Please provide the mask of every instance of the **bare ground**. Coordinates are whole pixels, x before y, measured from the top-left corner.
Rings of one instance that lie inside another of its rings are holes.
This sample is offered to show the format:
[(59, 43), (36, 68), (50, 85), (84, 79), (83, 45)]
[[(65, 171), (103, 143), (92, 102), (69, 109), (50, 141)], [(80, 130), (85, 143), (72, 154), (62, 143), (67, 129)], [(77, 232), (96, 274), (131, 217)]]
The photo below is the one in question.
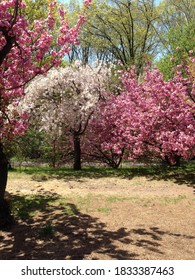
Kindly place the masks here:
[(29, 204), (30, 214), (27, 218), (18, 220), (12, 228), (0, 232), (0, 259), (96, 259), (103, 260), (116, 259), (120, 260), (131, 259), (146, 259), (154, 260), (163, 259), (167, 260), (172, 259), (176, 260), (183, 259), (187, 260), (195, 259), (195, 223), (194, 216), (195, 205), (194, 186), (185, 182), (178, 182), (171, 180), (159, 180), (142, 176), (130, 178), (111, 178), (105, 177), (101, 178), (59, 179), (51, 178), (45, 181), (38, 182), (32, 179), (32, 176), (24, 174), (11, 174), (7, 189), (12, 195), (14, 200), (23, 198), (27, 196), (40, 198), (35, 203), (32, 213), (32, 205)]

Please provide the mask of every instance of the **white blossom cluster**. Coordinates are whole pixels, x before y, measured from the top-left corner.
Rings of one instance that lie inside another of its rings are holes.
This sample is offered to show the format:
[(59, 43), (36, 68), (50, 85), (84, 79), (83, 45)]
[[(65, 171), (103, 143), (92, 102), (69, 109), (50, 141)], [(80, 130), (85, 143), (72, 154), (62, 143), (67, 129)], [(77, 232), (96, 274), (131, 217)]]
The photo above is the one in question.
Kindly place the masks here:
[(27, 86), (25, 99), (22, 104), (23, 110), (28, 111), (31, 116), (34, 120), (38, 121), (40, 129), (45, 131), (48, 133), (64, 133), (64, 130), (69, 131), (76, 131), (82, 134), (85, 130), (89, 120), (95, 109), (101, 96), (104, 92), (110, 76), (111, 74), (111, 67), (99, 66), (93, 68), (88, 65), (83, 65), (77, 60), (74, 65), (63, 68), (55, 68), (50, 70), (47, 75), (43, 76), (42, 75), (37, 77)]

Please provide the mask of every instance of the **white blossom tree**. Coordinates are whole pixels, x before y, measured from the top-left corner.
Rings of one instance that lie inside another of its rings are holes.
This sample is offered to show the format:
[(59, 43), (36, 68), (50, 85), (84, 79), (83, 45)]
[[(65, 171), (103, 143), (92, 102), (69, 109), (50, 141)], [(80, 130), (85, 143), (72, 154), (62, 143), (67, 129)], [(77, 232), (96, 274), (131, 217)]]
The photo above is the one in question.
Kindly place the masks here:
[(52, 139), (65, 133), (66, 133), (69, 138), (71, 135), (71, 140), (74, 150), (74, 170), (81, 170), (81, 137), (85, 132), (89, 121), (98, 103), (108, 84), (109, 78), (111, 74), (111, 67), (99, 65), (93, 68), (88, 65), (82, 65), (80, 61), (76, 61), (74, 65), (64, 68), (57, 68), (50, 70), (46, 76), (39, 76), (32, 82), (28, 86), (26, 90), (26, 96), (25, 101), (22, 106), (24, 110), (28, 110), (31, 115), (32, 120), (38, 120), (39, 124), (39, 129), (44, 130)]

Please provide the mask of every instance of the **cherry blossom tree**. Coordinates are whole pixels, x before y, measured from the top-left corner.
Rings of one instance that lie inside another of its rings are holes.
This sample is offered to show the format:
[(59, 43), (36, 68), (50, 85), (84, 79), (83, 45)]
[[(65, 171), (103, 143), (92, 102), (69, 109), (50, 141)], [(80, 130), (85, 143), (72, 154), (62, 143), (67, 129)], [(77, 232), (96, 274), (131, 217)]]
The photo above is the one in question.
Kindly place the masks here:
[(122, 78), (123, 88), (119, 96), (110, 95), (109, 100), (103, 106), (104, 109), (99, 108), (98, 114), (98, 118), (94, 117), (91, 121), (90, 126), (94, 134), (99, 136), (102, 151), (108, 151), (112, 149), (115, 153), (120, 155), (123, 149), (127, 150), (129, 159), (139, 158), (144, 155), (155, 158), (159, 157), (166, 161), (171, 165), (178, 165), (181, 157), (188, 159), (195, 155), (195, 117), (194, 112), (195, 108), (194, 99), (194, 82), (189, 75), (184, 76), (182, 72), (181, 66), (178, 66), (174, 78), (168, 81), (164, 81), (161, 73), (156, 69), (145, 69), (145, 75), (141, 81), (138, 81), (135, 68), (123, 73)]
[[(116, 94), (106, 93), (102, 97), (89, 123), (83, 143), (83, 148), (86, 159), (90, 161), (94, 161), (107, 164), (109, 166), (116, 169), (120, 166), (123, 158), (125, 149), (122, 143), (119, 148), (118, 138), (113, 138), (114, 134), (113, 133), (119, 128), (115, 125), (122, 114), (123, 108), (115, 106)], [(107, 146), (106, 143), (112, 143), (112, 145)], [(116, 143), (117, 145), (117, 151), (116, 148)]]
[(32, 119), (39, 119), (39, 128), (45, 131), (53, 140), (58, 135), (66, 134), (69, 139), (69, 147), (72, 145), (74, 153), (74, 170), (81, 170), (81, 138), (84, 134), (88, 125), (90, 119), (101, 97), (105, 90), (106, 82), (108, 82), (110, 76), (111, 68), (100, 65), (96, 67), (92, 67), (88, 65), (82, 65), (80, 61), (76, 61), (74, 65), (68, 67), (51, 69), (46, 76), (38, 76), (27, 88), (27, 92), (23, 107), (26, 110), (30, 108)]
[[(5, 203), (4, 196), (7, 179), (7, 162), (5, 154), (3, 151), (3, 144), (6, 139), (12, 139), (14, 135), (22, 134), (28, 125), (27, 120), (27, 114), (24, 112), (19, 112), (17, 108), (19, 100), (24, 97), (24, 86), (37, 75), (42, 73), (46, 73), (51, 67), (59, 65), (64, 55), (69, 52), (71, 44), (78, 44), (77, 36), (81, 26), (85, 20), (84, 14), (79, 16), (77, 23), (74, 27), (70, 28), (67, 21), (65, 11), (59, 7), (59, 15), (61, 22), (61, 27), (57, 36), (52, 33), (55, 25), (54, 10), (57, 2), (51, 2), (49, 6), (48, 17), (41, 21), (35, 20), (33, 26), (26, 19), (23, 15), (22, 10), (25, 10), (25, 3), (21, 0), (8, 0), (0, 2), (0, 157), (0, 202), (2, 210)], [(91, 1), (87, 0), (84, 2), (86, 11)], [(52, 47), (55, 43), (58, 47), (54, 49)]]

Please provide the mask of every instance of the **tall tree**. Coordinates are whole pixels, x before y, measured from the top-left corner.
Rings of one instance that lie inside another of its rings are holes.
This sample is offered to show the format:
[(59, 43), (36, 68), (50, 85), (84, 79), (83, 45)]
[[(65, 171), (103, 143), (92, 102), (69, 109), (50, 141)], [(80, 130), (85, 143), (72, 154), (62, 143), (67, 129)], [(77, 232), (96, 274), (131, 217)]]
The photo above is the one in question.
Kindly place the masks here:
[[(120, 62), (124, 68), (128, 68), (128, 66), (136, 64), (138, 67), (138, 71), (140, 71), (144, 63), (156, 54), (158, 42), (154, 29), (155, 23), (159, 15), (158, 15), (154, 0), (136, 0), (132, 1), (126, 0), (106, 0), (98, 1), (94, 0), (89, 11), (89, 20), (84, 25), (79, 35), (80, 45), (77, 47), (73, 46), (69, 56), (70, 62), (74, 61), (76, 59), (82, 60), (85, 63), (90, 63), (98, 60), (106, 62), (111, 61), (116, 63)], [(71, 0), (69, 8), (72, 12), (72, 18), (74, 21), (74, 12), (80, 9), (79, 4), (79, 0)]]
[(155, 34), (153, 28), (154, 23), (158, 17), (155, 5), (153, 0), (132, 1), (126, 0), (114, 0), (112, 1), (97, 1), (93, 3), (93, 9), (91, 10), (90, 19), (86, 25), (86, 32), (92, 42), (98, 56), (102, 59), (120, 62), (123, 66), (127, 68), (131, 65), (137, 65), (138, 73), (142, 69), (144, 62), (152, 58), (155, 53), (157, 43), (155, 39)]
[(40, 76), (28, 86), (27, 91), (26, 99), (23, 106), (29, 107), (34, 119), (39, 118), (39, 122), (40, 128), (46, 132), (54, 140), (57, 135), (67, 135), (72, 144), (74, 153), (74, 170), (81, 170), (81, 138), (84, 134), (88, 125), (90, 119), (96, 107), (101, 96), (105, 89), (105, 84), (109, 77), (110, 69), (106, 67), (100, 67), (92, 68), (88, 65), (82, 65), (78, 60), (74, 65), (64, 68), (52, 69), (47, 76)]
[[(77, 24), (73, 28), (69, 29), (67, 21), (65, 17), (65, 13), (61, 8), (59, 11), (61, 23), (60, 31), (57, 40), (51, 35), (55, 24), (54, 11), (56, 3), (49, 3), (49, 10), (47, 18), (40, 20), (34, 20), (33, 29), (23, 14), (26, 8), (25, 3), (21, 0), (0, 1), (0, 156), (0, 170), (1, 174), (0, 179), (0, 212), (3, 216), (7, 208), (4, 196), (7, 180), (7, 161), (3, 149), (3, 144), (6, 139), (11, 139), (15, 135), (21, 134), (28, 127), (27, 118), (27, 114), (18, 110), (18, 103), (20, 99), (24, 97), (24, 86), (38, 74), (47, 72), (53, 65), (58, 66), (65, 53), (69, 51), (70, 44), (77, 42), (77, 36), (81, 26), (85, 20), (83, 15), (79, 17)], [(53, 38), (59, 47), (58, 51), (52, 49)], [(87, 8), (91, 1), (85, 1)]]

